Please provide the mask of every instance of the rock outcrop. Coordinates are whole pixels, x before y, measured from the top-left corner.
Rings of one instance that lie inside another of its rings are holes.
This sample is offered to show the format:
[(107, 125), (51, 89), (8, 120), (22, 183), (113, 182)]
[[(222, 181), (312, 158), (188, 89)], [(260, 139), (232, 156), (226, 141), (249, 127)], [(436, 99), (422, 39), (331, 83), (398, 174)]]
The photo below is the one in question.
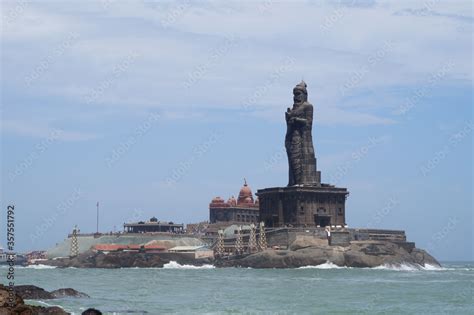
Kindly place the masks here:
[(95, 252), (91, 250), (72, 258), (63, 258), (45, 261), (41, 262), (44, 264), (60, 267), (91, 268), (128, 268), (132, 267), (149, 268), (160, 268), (171, 261), (175, 261), (180, 264), (186, 264), (199, 266), (212, 263), (212, 260), (208, 259), (195, 259), (188, 256), (177, 253), (152, 254), (148, 253), (124, 252), (113, 252), (107, 253)]
[(428, 265), (440, 267), (440, 265), (433, 257), (423, 250), (414, 248), (410, 253), (404, 247), (392, 242), (380, 241), (353, 241), (348, 247), (336, 246), (329, 246), (316, 239), (313, 241), (307, 239), (305, 240), (298, 240), (291, 244), (288, 250), (276, 250), (270, 249), (238, 259), (220, 260), (216, 262), (216, 266), (225, 267), (277, 268), (293, 268), (318, 265), (328, 262), (338, 266), (357, 267), (398, 266), (403, 265), (424, 266)]
[[(17, 292), (15, 292), (15, 301), (13, 309), (9, 307), (9, 300), (10, 292), (8, 288), (1, 284), (0, 285), (0, 315), (7, 315), (24, 314), (33, 315), (46, 314), (65, 315), (69, 314), (62, 309), (58, 307), (48, 307), (34, 306), (25, 304), (23, 299), (21, 295)], [(44, 291), (39, 290), (37, 294), (43, 294), (48, 291)]]
[(14, 287), (17, 294), (21, 296), (23, 299), (38, 300), (53, 299), (58, 298), (69, 297), (86, 298), (90, 297), (86, 294), (78, 291), (71, 288), (63, 288), (49, 292), (39, 287), (32, 285), (20, 285)]

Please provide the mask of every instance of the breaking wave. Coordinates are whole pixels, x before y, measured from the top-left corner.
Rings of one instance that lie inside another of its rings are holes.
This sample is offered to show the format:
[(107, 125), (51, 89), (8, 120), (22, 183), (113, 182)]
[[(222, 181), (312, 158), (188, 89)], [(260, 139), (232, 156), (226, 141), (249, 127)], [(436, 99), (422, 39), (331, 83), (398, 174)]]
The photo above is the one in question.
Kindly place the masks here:
[(24, 267), (24, 268), (31, 269), (54, 269), (58, 267), (54, 266), (40, 264), (36, 264), (38, 265), (29, 265)]
[(351, 267), (338, 266), (334, 264), (331, 262), (327, 262), (319, 265), (313, 265), (303, 266), (296, 269), (342, 269), (349, 268)]
[[(426, 264), (425, 266), (417, 265), (404, 264), (398, 265), (394, 265), (387, 264), (375, 267), (361, 268), (362, 269), (380, 270), (401, 271), (442, 271), (451, 270), (451, 268), (447, 268)], [(303, 266), (296, 269), (353, 269), (353, 267), (339, 266), (331, 262), (327, 262), (319, 265), (313, 265)]]
[(443, 271), (448, 270), (448, 269), (441, 267), (436, 266), (427, 264), (424, 265), (426, 266), (418, 265), (406, 264), (396, 265), (392, 265), (386, 264), (388, 265), (384, 265), (371, 268), (369, 269), (382, 270), (403, 271)]
[(200, 266), (188, 265), (182, 265), (178, 263), (175, 261), (171, 261), (168, 263), (163, 265), (163, 269), (214, 269), (215, 267), (215, 266), (208, 264)]

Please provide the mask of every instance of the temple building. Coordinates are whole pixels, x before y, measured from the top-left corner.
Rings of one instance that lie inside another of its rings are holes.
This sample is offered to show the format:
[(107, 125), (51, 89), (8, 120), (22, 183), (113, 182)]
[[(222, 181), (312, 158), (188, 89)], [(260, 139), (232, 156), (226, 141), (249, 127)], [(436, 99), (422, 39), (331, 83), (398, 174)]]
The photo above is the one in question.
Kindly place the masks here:
[(147, 222), (142, 221), (129, 223), (124, 223), (124, 232), (129, 233), (155, 233), (159, 232), (172, 233), (184, 233), (184, 224), (176, 224), (172, 222), (158, 221), (157, 217), (153, 217)]
[(226, 201), (220, 197), (213, 198), (209, 206), (210, 223), (228, 222), (235, 223), (257, 223), (259, 220), (259, 203), (258, 198), (254, 200), (252, 192), (245, 179), (244, 184), (240, 191), (237, 199), (232, 196)]

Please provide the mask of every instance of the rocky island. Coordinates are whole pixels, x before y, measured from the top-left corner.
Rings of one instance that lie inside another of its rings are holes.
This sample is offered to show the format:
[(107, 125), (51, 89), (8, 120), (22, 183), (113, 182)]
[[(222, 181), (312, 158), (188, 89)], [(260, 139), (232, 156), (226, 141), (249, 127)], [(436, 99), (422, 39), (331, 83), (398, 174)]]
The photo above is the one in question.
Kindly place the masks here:
[[(184, 225), (160, 221), (154, 216), (148, 221), (125, 223), (123, 233), (104, 235), (98, 233), (90, 235), (79, 235), (75, 229), (69, 238), (48, 252), (50, 259), (41, 263), (59, 267), (96, 268), (153, 267), (160, 268), (171, 262), (187, 265), (201, 266), (205, 264), (213, 264), (218, 267), (293, 268), (331, 263), (337, 266), (358, 267), (399, 266), (403, 265), (440, 267), (439, 263), (426, 251), (416, 248), (415, 243), (408, 241), (404, 231), (373, 228), (349, 228), (346, 219), (346, 201), (349, 195), (348, 189), (323, 182), (321, 173), (318, 169), (312, 134), (314, 106), (308, 101), (307, 85), (303, 80), (293, 88), (293, 104), (285, 111), (286, 133), (284, 143), (288, 160), (288, 184), (284, 187), (274, 187), (259, 189), (255, 200), (252, 192), (245, 179), (237, 198), (231, 197), (227, 202), (219, 197), (213, 198), (209, 206), (209, 222), (190, 224), (184, 230)], [(68, 250), (71, 254), (65, 257)]]

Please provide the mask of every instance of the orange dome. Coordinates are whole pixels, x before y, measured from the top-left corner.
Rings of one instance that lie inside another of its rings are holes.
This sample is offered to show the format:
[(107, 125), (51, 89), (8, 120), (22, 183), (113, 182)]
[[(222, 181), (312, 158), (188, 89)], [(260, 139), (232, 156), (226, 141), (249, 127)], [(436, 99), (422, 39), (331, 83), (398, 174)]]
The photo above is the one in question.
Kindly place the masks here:
[(233, 206), (237, 205), (237, 201), (233, 195), (232, 197), (228, 199), (227, 203), (231, 206)]
[(244, 180), (244, 185), (241, 189), (239, 193), (238, 201), (237, 202), (238, 204), (245, 203), (253, 203), (253, 196), (252, 192), (250, 188), (247, 184), (246, 180)]
[(220, 197), (219, 196), (214, 198), (213, 198), (211, 202), (212, 203), (222, 203), (225, 201)]

